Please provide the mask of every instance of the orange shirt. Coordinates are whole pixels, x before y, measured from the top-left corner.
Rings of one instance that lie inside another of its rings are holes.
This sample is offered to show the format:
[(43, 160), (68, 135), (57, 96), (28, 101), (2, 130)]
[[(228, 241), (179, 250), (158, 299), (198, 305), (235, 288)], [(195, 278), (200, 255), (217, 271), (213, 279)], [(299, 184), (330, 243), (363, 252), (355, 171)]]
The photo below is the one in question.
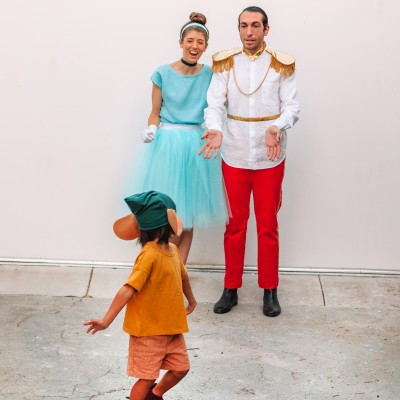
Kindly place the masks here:
[(128, 303), (127, 303), (123, 327), (124, 331), (134, 336), (170, 335), (188, 332), (188, 328), (182, 285), (182, 280), (188, 278), (187, 270), (181, 260), (177, 247), (173, 243), (169, 245), (171, 252), (166, 252), (161, 249), (153, 242), (148, 242), (137, 257), (134, 267), (126, 283), (137, 290)]

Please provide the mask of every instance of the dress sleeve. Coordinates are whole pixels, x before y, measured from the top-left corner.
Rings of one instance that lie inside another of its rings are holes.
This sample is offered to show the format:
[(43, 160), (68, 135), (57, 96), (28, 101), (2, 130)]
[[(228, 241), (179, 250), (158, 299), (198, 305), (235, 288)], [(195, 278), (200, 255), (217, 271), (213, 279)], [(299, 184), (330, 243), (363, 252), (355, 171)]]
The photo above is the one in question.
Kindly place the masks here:
[(162, 77), (160, 72), (158, 68), (151, 76), (150, 78), (152, 82), (156, 85), (161, 89), (162, 89)]

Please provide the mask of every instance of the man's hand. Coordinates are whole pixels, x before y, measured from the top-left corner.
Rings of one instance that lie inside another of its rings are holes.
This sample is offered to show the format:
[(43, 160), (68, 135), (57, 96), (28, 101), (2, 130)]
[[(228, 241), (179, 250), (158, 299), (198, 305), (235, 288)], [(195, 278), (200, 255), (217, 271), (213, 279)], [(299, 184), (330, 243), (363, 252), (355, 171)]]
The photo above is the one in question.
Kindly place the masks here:
[(198, 155), (201, 155), (204, 151), (204, 158), (209, 160), (212, 156), (213, 152), (215, 152), (214, 157), (215, 158), (217, 157), (222, 141), (222, 134), (220, 131), (216, 130), (206, 130), (203, 135), (202, 134), (201, 140), (206, 139), (205, 142), (201, 148), (198, 153)]
[(272, 161), (276, 159), (277, 158), (279, 158), (281, 150), (280, 139), (280, 134), (281, 134), (280, 130), (277, 126), (273, 125), (271, 125), (271, 126), (267, 128), (265, 135), (266, 144), (267, 148), (267, 153), (268, 159)]

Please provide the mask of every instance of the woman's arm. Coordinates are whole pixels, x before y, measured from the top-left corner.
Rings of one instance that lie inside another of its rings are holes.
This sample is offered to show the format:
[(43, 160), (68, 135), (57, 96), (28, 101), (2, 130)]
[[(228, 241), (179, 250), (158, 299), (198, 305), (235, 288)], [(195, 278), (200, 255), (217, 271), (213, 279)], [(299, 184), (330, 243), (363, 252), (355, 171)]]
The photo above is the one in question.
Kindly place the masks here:
[(153, 83), (152, 92), (152, 107), (151, 112), (148, 119), (148, 125), (155, 125), (158, 127), (160, 124), (160, 113), (162, 101), (162, 91), (157, 85)]

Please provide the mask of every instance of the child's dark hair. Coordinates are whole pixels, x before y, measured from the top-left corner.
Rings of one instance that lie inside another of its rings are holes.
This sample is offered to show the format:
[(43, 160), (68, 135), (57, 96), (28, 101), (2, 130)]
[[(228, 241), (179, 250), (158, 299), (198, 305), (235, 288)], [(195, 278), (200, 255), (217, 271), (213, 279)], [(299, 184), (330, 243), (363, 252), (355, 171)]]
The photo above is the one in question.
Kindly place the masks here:
[(168, 225), (150, 230), (144, 231), (141, 230), (138, 238), (138, 242), (143, 246), (148, 242), (153, 240), (158, 239), (158, 243), (168, 243), (171, 236), (174, 232), (169, 224)]

